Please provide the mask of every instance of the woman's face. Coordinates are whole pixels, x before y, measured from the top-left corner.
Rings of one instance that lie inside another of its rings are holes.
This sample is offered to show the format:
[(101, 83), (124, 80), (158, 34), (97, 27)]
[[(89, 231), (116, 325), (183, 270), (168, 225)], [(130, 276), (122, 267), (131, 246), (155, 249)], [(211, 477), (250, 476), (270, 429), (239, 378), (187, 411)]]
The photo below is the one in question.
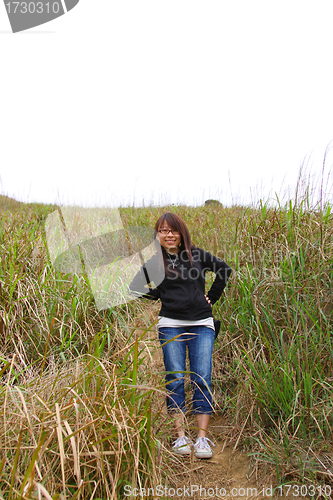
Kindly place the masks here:
[(171, 229), (167, 223), (162, 223), (158, 231), (158, 238), (159, 242), (164, 249), (169, 253), (178, 253), (179, 249), (179, 245), (181, 242), (181, 233), (174, 230), (172, 234)]

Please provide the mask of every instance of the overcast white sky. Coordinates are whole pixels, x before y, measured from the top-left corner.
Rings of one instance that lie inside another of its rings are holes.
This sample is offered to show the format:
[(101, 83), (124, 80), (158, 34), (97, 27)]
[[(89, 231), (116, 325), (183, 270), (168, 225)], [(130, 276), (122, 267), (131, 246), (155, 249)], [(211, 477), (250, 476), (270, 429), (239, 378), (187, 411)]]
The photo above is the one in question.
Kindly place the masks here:
[[(80, 0), (80, 4), (67, 14), (49, 23), (25, 32), (12, 35), (4, 4), (0, 4), (1, 79), (0, 84), (0, 156), (1, 192), (25, 201), (55, 202), (88, 206), (163, 203), (202, 204), (206, 198), (215, 197), (227, 205), (233, 201), (248, 203), (275, 191), (282, 193), (289, 185), (292, 192), (302, 160), (312, 154), (310, 163), (313, 174), (320, 172), (325, 148), (333, 138), (333, 72), (331, 67), (333, 43), (333, 1), (279, 0), (217, 0)], [(333, 162), (333, 149), (327, 158), (327, 172)]]

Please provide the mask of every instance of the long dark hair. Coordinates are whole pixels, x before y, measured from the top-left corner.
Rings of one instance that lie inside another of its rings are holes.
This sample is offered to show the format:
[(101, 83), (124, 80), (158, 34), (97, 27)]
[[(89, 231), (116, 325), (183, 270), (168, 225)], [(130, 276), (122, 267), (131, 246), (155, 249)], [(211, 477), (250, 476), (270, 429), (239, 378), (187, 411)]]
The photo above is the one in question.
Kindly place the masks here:
[[(181, 242), (179, 251), (181, 252), (185, 251), (190, 262), (191, 266), (193, 266), (193, 260), (192, 251), (191, 251), (194, 246), (192, 243), (190, 234), (188, 229), (183, 219), (179, 216), (171, 212), (167, 212), (160, 217), (157, 221), (154, 228), (154, 238), (156, 238), (158, 231), (163, 224), (167, 224), (171, 229), (178, 231), (181, 235)], [(166, 268), (167, 257), (165, 249), (162, 246), (162, 251), (164, 262)]]

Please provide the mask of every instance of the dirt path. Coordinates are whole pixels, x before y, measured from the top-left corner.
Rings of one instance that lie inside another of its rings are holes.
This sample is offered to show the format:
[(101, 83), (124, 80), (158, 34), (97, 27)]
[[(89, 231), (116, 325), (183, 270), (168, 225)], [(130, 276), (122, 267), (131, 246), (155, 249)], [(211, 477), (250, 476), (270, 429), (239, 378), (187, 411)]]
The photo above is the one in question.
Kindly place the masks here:
[(186, 458), (182, 457), (183, 464), (188, 470), (179, 475), (179, 485), (176, 486), (184, 489), (180, 495), (171, 498), (179, 499), (185, 499), (187, 490), (191, 495), (189, 498), (205, 500), (212, 498), (217, 499), (221, 498), (246, 499), (251, 499), (255, 500), (259, 499), (268, 498), (281, 499), (285, 497), (278, 494), (272, 495), (274, 487), (270, 488), (276, 482), (271, 470), (270, 473), (260, 471), (254, 467), (248, 455), (242, 451), (234, 450), (232, 446), (226, 446), (221, 437), (225, 432), (225, 426), (222, 418), (218, 415), (212, 415), (210, 427), (210, 432), (216, 445), (213, 451), (213, 455), (212, 459), (206, 460), (199, 460), (194, 457)]

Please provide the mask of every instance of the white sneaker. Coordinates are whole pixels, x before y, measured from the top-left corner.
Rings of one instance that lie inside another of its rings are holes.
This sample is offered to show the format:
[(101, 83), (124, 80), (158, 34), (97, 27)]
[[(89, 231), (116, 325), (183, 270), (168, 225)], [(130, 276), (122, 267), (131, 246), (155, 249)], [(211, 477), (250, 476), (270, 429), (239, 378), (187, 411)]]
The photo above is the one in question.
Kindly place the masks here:
[(191, 449), (192, 443), (189, 438), (185, 436), (180, 436), (173, 444), (175, 445), (171, 448), (173, 452), (179, 455), (187, 455), (191, 454)]
[(212, 456), (212, 451), (210, 445), (208, 444), (208, 440), (213, 446), (215, 446), (213, 442), (209, 439), (205, 437), (199, 437), (194, 445), (195, 454), (196, 458), (211, 458)]

